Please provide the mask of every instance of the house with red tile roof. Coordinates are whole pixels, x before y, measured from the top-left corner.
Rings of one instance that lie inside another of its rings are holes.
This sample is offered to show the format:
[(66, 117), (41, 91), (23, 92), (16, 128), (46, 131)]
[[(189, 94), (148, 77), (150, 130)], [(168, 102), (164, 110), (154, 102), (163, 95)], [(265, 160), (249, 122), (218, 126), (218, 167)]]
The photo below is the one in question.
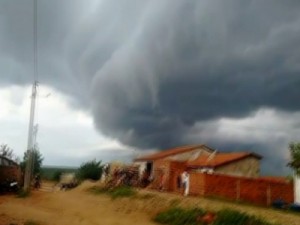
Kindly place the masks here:
[[(140, 165), (141, 170), (145, 170), (147, 174), (151, 174), (151, 176), (158, 176), (157, 174), (162, 172), (169, 173), (170, 167), (170, 162), (179, 162), (185, 165), (185, 161), (186, 162), (190, 160), (195, 160), (201, 155), (205, 155), (209, 156), (215, 151), (208, 146), (201, 144), (199, 145), (195, 145), (183, 146), (165, 150), (152, 154), (139, 157), (134, 160), (135, 163)], [(156, 172), (159, 170), (161, 172)]]
[(181, 183), (181, 178), (184, 171), (188, 172), (190, 176), (189, 185), (189, 190), (191, 195), (208, 196), (218, 196), (224, 198), (233, 200), (249, 202), (261, 205), (269, 205), (278, 199), (282, 199), (289, 204), (294, 201), (294, 189), (293, 182), (289, 182), (285, 178), (279, 177), (260, 177), (260, 161), (263, 157), (255, 153), (246, 151), (232, 152), (220, 152), (205, 145), (191, 145), (166, 150), (136, 158), (134, 162), (143, 165), (146, 170), (152, 177), (151, 182), (149, 187), (151, 188), (175, 192), (182, 194), (183, 190)]
[(214, 152), (211, 156), (201, 155), (196, 159), (187, 161), (187, 168), (199, 170), (201, 172), (207, 172), (214, 173), (231, 175), (235, 176), (254, 177), (258, 177), (260, 172), (260, 161), (262, 158), (261, 156), (255, 153), (251, 152), (230, 152), (226, 153), (222, 152)]
[(173, 148), (136, 158), (134, 161), (139, 164), (150, 174), (154, 177), (158, 177), (165, 173), (168, 177), (173, 171), (190, 171), (202, 173), (225, 174), (225, 175), (249, 177), (258, 177), (260, 173), (260, 161), (263, 157), (255, 153), (243, 151), (241, 152), (219, 152), (203, 144), (198, 145), (192, 145)]

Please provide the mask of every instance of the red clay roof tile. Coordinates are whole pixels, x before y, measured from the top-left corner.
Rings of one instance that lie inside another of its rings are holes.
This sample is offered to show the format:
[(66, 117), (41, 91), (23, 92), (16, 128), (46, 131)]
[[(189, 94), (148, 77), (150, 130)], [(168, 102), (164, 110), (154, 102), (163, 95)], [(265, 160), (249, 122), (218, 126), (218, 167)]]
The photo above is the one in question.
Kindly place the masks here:
[(203, 155), (199, 156), (196, 160), (190, 161), (187, 164), (188, 167), (213, 167), (213, 168), (221, 166), (231, 162), (245, 158), (249, 156), (253, 156), (259, 159), (263, 158), (259, 155), (254, 153), (246, 152), (233, 152), (231, 153), (216, 153), (215, 155), (209, 156)]

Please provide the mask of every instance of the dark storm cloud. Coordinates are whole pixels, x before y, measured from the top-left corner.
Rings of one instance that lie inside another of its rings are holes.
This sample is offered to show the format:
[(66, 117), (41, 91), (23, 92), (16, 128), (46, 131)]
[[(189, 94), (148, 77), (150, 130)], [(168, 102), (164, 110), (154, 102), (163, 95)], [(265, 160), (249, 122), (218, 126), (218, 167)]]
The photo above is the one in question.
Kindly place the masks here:
[[(120, 140), (125, 144), (145, 148), (161, 148), (184, 144), (192, 140), (187, 137), (193, 130), (196, 123), (203, 123), (202, 131), (196, 130), (194, 140), (233, 146), (230, 140), (220, 141), (220, 137), (208, 131), (218, 129), (219, 124), (214, 122), (222, 118), (247, 118), (263, 107), (291, 113), (299, 111), (300, 81), (300, 24), (300, 1), (221, 1), (197, 0), (185, 1), (178, 0), (156, 1), (70, 1), (47, 1), (39, 0), (38, 11), (39, 61), (40, 81), (63, 91), (73, 97), (77, 107), (92, 108), (96, 126), (102, 133)], [(0, 83), (30, 83), (32, 44), (32, 19), (28, 14), (32, 13), (32, 1), (7, 1), (0, 2), (0, 60), (1, 70)], [(252, 139), (253, 146), (264, 146), (262, 152), (270, 152), (268, 144)], [(238, 140), (233, 142), (238, 147), (240, 142), (246, 147), (252, 144)], [(210, 139), (204, 137), (208, 134), (212, 135)], [(274, 151), (280, 152), (278, 146)], [(279, 153), (275, 158), (281, 158)]]
[(116, 136), (127, 144), (137, 145), (141, 147), (165, 147), (178, 143), (178, 138), (191, 126), (198, 121), (212, 120), (224, 117), (245, 117), (262, 107), (267, 107), (290, 111), (296, 111), (300, 108), (297, 99), (300, 94), (299, 84), (300, 56), (299, 46), (300, 34), (300, 16), (298, 12), (299, 6), (294, 0), (288, 3), (251, 1), (246, 3), (239, 1), (220, 2), (202, 1), (173, 1), (168, 4), (157, 3), (148, 4), (142, 20), (137, 26), (135, 35), (120, 48), (118, 48), (104, 66), (100, 67), (94, 79), (92, 101), (97, 126), (108, 135)]

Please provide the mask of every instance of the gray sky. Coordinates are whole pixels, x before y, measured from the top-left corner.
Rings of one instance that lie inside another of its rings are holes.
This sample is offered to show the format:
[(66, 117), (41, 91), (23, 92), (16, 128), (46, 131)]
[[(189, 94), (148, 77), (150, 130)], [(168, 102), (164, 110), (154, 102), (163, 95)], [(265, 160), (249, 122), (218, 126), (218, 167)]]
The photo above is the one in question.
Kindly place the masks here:
[[(262, 167), (264, 174), (285, 174), (289, 171), (285, 166), (289, 158), (288, 142), (299, 141), (300, 119), (300, 105), (298, 99), (300, 95), (300, 2), (296, 0), (279, 1), (242, 1), (178, 0), (152, 1), (128, 0), (119, 1), (105, 0), (63, 0), (38, 0), (38, 64), (40, 87), (37, 121), (39, 125), (38, 141), (45, 158), (45, 164), (66, 165), (77, 165), (84, 160), (94, 158), (107, 160), (119, 158), (128, 160), (141, 152), (195, 143), (204, 143), (221, 151), (253, 151), (264, 156)], [(33, 0), (0, 0), (0, 97), (2, 106), (0, 110), (0, 141), (11, 146), (21, 155), (26, 145), (30, 85), (32, 81), (33, 23)], [(47, 98), (43, 97), (50, 92), (51, 96)]]

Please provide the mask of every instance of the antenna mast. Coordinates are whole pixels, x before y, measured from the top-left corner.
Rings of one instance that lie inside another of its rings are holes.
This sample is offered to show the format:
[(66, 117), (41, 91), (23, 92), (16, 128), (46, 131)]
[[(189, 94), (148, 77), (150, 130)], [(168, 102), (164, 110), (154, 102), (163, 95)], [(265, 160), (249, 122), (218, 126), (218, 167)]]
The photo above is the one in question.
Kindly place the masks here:
[(33, 28), (33, 60), (34, 58), (33, 66), (34, 80), (32, 88), (31, 101), (30, 113), (29, 126), (28, 132), (27, 153), (27, 159), (25, 171), (24, 184), (24, 188), (25, 192), (30, 190), (30, 185), (32, 176), (32, 172), (34, 167), (34, 162), (33, 158), (34, 154), (35, 138), (33, 137), (34, 135), (34, 123), (35, 109), (37, 93), (38, 79), (37, 58), (37, 0), (33, 0), (34, 5)]

